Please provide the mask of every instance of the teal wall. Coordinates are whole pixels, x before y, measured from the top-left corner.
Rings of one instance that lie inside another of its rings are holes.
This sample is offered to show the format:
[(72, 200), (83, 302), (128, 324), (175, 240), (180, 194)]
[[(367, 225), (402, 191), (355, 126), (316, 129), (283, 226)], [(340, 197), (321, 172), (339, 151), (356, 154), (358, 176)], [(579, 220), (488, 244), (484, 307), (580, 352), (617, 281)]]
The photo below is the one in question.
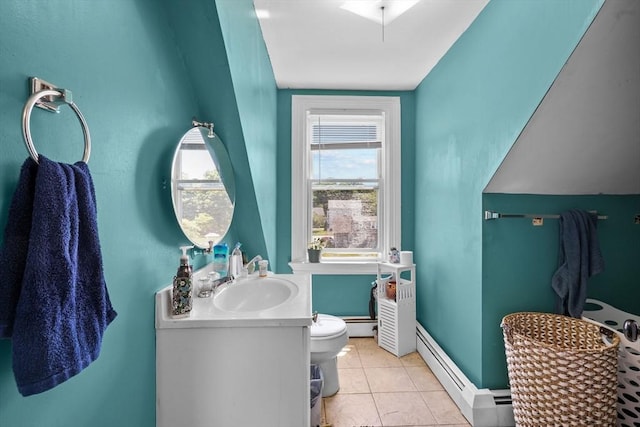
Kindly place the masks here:
[[(215, 123), (216, 130), (228, 147), (235, 168), (241, 213), (235, 216), (230, 239), (242, 239), (251, 252), (267, 253), (266, 239), (275, 231), (262, 225), (271, 214), (256, 200), (253, 181), (269, 183), (259, 189), (267, 194), (275, 181), (275, 170), (248, 171), (247, 148), (259, 144), (251, 126), (265, 131), (264, 144), (274, 147), (275, 81), (263, 70), (268, 61), (257, 29), (257, 21), (243, 18), (254, 13), (249, 1), (220, 5), (222, 24), (214, 3), (209, 0), (134, 0), (4, 0), (0, 2), (0, 142), (3, 152), (0, 161), (0, 227), (3, 231), (21, 163), (28, 155), (21, 136), (21, 110), (28, 96), (27, 77), (37, 76), (73, 91), (74, 98), (89, 124), (93, 142), (89, 167), (94, 177), (105, 275), (113, 306), (119, 315), (106, 331), (100, 357), (83, 372), (50, 391), (25, 398), (18, 394), (11, 366), (11, 341), (0, 339), (0, 425), (15, 427), (51, 427), (120, 426), (151, 427), (155, 425), (155, 372), (154, 293), (170, 283), (178, 263), (178, 246), (187, 243), (174, 218), (169, 185), (171, 159), (178, 140), (190, 126), (192, 116)], [(59, 115), (34, 110), (31, 123), (36, 149), (54, 160), (69, 162), (80, 160), (83, 141), (79, 124), (69, 108), (64, 107)], [(251, 44), (254, 56), (246, 58), (226, 52), (223, 39), (231, 45)], [(260, 77), (250, 73), (230, 77), (241, 60), (247, 70), (262, 69)], [(250, 222), (254, 228), (237, 226)], [(205, 261), (201, 256), (194, 263), (201, 264)], [(246, 88), (253, 86), (251, 95)]]
[[(231, 156), (238, 188), (237, 208), (227, 242), (242, 241), (248, 253), (269, 256), (275, 271), (289, 272), (291, 204), (291, 94), (390, 95), (402, 98), (402, 249), (414, 250), (417, 267), (418, 320), (478, 387), (505, 387), (505, 371), (499, 320), (506, 312), (529, 307), (551, 308), (553, 298), (546, 284), (555, 267), (557, 225), (552, 222), (538, 229), (521, 222), (483, 222), (483, 209), (559, 212), (567, 206), (597, 209), (611, 217), (599, 227), (608, 270), (591, 281), (589, 295), (636, 313), (638, 267), (632, 265), (638, 228), (630, 228), (625, 219), (640, 210), (638, 196), (557, 197), (482, 195), (482, 191), (602, 4), (602, 0), (492, 0), (470, 28), (414, 92), (374, 92), (277, 90), (251, 0), (48, 0), (1, 0), (0, 5), (0, 185), (0, 226), (3, 230), (21, 164), (28, 155), (21, 137), (20, 113), (28, 94), (27, 78), (34, 75), (70, 89), (89, 124), (94, 143), (89, 164), (95, 183), (106, 279), (114, 307), (120, 315), (107, 330), (100, 358), (76, 377), (43, 394), (23, 398), (17, 392), (11, 366), (11, 341), (0, 339), (0, 426), (125, 426), (148, 427), (155, 425), (155, 387), (154, 292), (168, 284), (175, 271), (179, 245), (187, 243), (173, 216), (168, 178), (173, 149), (194, 116), (214, 123)], [(73, 162), (81, 156), (82, 137), (78, 123), (67, 107), (59, 116), (35, 110), (31, 123), (36, 149), (55, 160)], [(341, 315), (367, 315), (371, 276), (330, 276), (314, 280), (314, 310)], [(207, 261), (199, 256), (196, 266)]]
[(264, 258), (275, 257), (275, 198), (276, 172), (272, 166), (275, 162), (276, 144), (276, 84), (251, 0), (189, 0), (187, 8), (184, 1), (174, 0), (164, 0), (179, 54), (186, 64), (186, 74), (197, 97), (198, 119), (202, 121), (214, 121), (215, 131), (227, 145), (234, 171), (237, 193), (233, 225), (226, 239), (230, 246), (239, 241), (243, 243), (243, 249), (250, 257), (260, 253)]
[[(278, 90), (278, 118), (277, 133), (278, 137), (277, 216), (277, 252), (276, 271), (284, 273), (292, 272), (288, 264), (291, 260), (291, 105), (292, 95), (395, 96), (400, 98), (401, 109), (402, 169), (402, 203), (400, 207), (402, 224), (401, 237), (403, 250), (413, 250), (415, 242), (413, 227), (415, 214), (413, 196), (414, 192), (415, 156), (415, 108), (413, 92), (403, 91), (340, 91), (318, 90), (287, 90)], [(369, 316), (368, 303), (373, 276), (361, 275), (333, 276), (315, 276), (313, 280), (313, 310), (329, 314), (344, 316)]]
[(602, 4), (602, 0), (524, 0), (518, 1), (492, 0), (446, 55), (416, 89), (416, 167), (415, 184), (416, 234), (414, 259), (417, 265), (417, 317), (421, 323), (476, 386), (481, 387), (495, 382), (484, 375), (483, 329), (494, 325), (484, 325), (485, 313), (496, 312), (495, 302), (484, 298), (482, 274), (482, 191), (527, 122)]
[[(277, 89), (271, 65), (258, 21), (253, 10), (253, 0), (217, 0), (216, 4), (219, 11), (223, 37), (228, 59), (246, 147), (245, 154), (249, 164), (241, 169), (242, 173), (252, 178), (253, 190), (246, 188), (242, 199), (250, 199), (255, 205), (245, 210), (239, 205), (237, 221), (244, 226), (237, 229), (239, 240), (246, 245), (242, 247), (249, 252), (249, 257), (259, 253), (266, 259), (276, 259), (276, 211), (277, 183), (276, 179), (277, 145), (276, 133), (277, 115)], [(263, 243), (265, 248), (253, 248), (254, 242)], [(250, 218), (246, 214), (259, 215), (259, 218)]]
[[(542, 226), (532, 226), (531, 219), (504, 219), (484, 221), (483, 230), (483, 283), (482, 296), (483, 304), (482, 331), (485, 386), (491, 388), (506, 388), (508, 383), (502, 331), (499, 325), (505, 314), (521, 311), (555, 312), (555, 294), (551, 287), (551, 278), (558, 267), (559, 233), (559, 220), (546, 218)], [(640, 264), (637, 260), (640, 243), (640, 226), (634, 224), (634, 216), (640, 212), (640, 195), (621, 196), (603, 195), (575, 196), (560, 196), (483, 194), (483, 210), (508, 213), (557, 214), (569, 209), (596, 210), (608, 219), (597, 221), (598, 238), (605, 263), (605, 270), (588, 281), (588, 297), (598, 299), (630, 313), (638, 313), (640, 309), (640, 287), (637, 282), (640, 275)]]

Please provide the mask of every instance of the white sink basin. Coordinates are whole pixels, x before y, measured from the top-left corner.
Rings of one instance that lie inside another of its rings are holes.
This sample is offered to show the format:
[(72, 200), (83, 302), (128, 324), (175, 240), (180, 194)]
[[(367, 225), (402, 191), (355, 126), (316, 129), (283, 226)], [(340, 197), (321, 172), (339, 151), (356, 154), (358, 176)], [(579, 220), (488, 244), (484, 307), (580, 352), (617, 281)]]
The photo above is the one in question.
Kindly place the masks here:
[(298, 288), (296, 284), (285, 279), (269, 277), (264, 278), (254, 277), (253, 278), (241, 279), (233, 283), (221, 286), (214, 296), (213, 301), (214, 306), (219, 309), (228, 312), (255, 312), (270, 309), (278, 306), (295, 297), (298, 292)]

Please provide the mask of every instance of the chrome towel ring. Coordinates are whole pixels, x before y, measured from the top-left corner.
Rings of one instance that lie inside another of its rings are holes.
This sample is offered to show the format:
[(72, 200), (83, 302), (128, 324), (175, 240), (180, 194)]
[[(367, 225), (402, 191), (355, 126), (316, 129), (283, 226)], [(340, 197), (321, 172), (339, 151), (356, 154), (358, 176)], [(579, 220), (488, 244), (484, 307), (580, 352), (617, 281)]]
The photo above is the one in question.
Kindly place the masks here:
[[(47, 89), (34, 92), (28, 99), (25, 104), (22, 114), (22, 128), (25, 144), (30, 155), (33, 160), (38, 164), (38, 154), (32, 141), (30, 129), (30, 118), (34, 105), (52, 111), (57, 112), (57, 108), (51, 108), (50, 102), (60, 103), (61, 102), (67, 104), (76, 114), (81, 124), (85, 143), (82, 161), (87, 163), (90, 157), (91, 145), (91, 140), (88, 127), (84, 117), (72, 99), (71, 92), (66, 89)], [(42, 101), (43, 98), (47, 98), (48, 104)]]

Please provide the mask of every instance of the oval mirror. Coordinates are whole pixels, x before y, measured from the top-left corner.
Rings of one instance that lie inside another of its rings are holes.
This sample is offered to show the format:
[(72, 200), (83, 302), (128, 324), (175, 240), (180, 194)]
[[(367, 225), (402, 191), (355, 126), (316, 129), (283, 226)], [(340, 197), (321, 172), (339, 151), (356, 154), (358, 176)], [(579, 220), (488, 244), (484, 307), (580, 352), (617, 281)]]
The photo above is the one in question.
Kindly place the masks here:
[(207, 128), (193, 127), (182, 137), (175, 152), (172, 164), (172, 196), (175, 214), (182, 230), (188, 239), (197, 247), (204, 248), (209, 247), (209, 242), (219, 243), (228, 231), (232, 220), (235, 201), (235, 186), (230, 159), (225, 146), (217, 135), (213, 132), (213, 138), (209, 138)]

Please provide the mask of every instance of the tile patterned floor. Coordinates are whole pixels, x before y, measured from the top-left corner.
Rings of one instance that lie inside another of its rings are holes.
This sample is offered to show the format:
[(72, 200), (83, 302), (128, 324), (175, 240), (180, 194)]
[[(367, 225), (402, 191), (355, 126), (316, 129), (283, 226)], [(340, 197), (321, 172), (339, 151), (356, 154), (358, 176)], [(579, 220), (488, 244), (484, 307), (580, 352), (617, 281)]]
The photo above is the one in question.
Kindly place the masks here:
[(412, 353), (401, 358), (395, 356), (379, 347), (372, 338), (351, 338), (338, 357), (338, 366), (340, 381), (340, 390), (336, 395), (323, 399), (323, 426), (340, 427), (363, 427), (412, 426), (431, 427), (435, 426), (466, 427), (470, 426), (418, 353)]

